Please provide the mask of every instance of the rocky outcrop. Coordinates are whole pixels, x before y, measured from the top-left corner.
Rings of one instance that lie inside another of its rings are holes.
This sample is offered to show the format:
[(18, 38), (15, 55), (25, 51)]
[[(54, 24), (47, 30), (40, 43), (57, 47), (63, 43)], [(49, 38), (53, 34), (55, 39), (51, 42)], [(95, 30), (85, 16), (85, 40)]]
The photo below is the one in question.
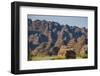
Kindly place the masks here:
[[(87, 35), (88, 31), (87, 28), (83, 27), (84, 28), (80, 28), (76, 26), (71, 26), (67, 24), (65, 25), (60, 25), (60, 23), (51, 21), (41, 20), (36, 20), (32, 21), (31, 19), (28, 19), (28, 45), (29, 43), (28, 49), (32, 54), (33, 55), (35, 56), (40, 55), (47, 55), (51, 56), (53, 55), (62, 56), (66, 56), (66, 58), (75, 58), (75, 56), (80, 54), (83, 55), (81, 54), (89, 52), (87, 51), (87, 47), (86, 47), (88, 43), (88, 33)], [(73, 52), (68, 52), (68, 51), (72, 51)], [(73, 49), (75, 50), (72, 50)]]

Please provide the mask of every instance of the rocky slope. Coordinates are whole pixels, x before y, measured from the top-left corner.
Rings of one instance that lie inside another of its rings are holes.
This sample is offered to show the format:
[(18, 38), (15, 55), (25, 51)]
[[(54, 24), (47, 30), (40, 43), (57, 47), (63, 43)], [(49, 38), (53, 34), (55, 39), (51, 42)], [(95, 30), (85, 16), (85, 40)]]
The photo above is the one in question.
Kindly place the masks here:
[(32, 55), (37, 56), (49, 56), (47, 55), (51, 56), (55, 55), (59, 56), (63, 56), (67, 55), (66, 52), (66, 51), (70, 51), (70, 50), (74, 51), (76, 55), (81, 55), (81, 53), (84, 54), (82, 53), (87, 53), (87, 47), (86, 47), (88, 43), (87, 44), (88, 40), (88, 37), (87, 39), (88, 35), (87, 36), (88, 31), (87, 28), (84, 27), (82, 28), (75, 26), (71, 26), (67, 24), (65, 25), (61, 25), (60, 23), (51, 21), (41, 20), (37, 20), (33, 21), (30, 19), (28, 19), (28, 45), (29, 43), (28, 49), (30, 53), (31, 51)]

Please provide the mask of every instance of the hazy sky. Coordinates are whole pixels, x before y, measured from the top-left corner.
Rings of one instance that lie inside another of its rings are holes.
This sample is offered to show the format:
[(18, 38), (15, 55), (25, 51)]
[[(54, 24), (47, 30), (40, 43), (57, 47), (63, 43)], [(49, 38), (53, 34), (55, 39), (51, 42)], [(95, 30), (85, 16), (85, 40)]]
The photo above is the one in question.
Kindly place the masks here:
[(28, 15), (28, 18), (32, 19), (33, 21), (37, 19), (42, 20), (53, 21), (57, 22), (61, 24), (67, 24), (71, 26), (85, 27), (87, 28), (88, 26), (88, 17), (72, 16), (57, 16), (43, 15)]

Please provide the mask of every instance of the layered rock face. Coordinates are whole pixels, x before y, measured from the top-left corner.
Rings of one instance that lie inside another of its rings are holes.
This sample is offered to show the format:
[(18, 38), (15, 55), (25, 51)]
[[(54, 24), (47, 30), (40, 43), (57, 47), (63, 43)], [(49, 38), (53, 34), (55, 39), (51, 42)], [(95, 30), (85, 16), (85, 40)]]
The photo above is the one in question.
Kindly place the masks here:
[[(41, 20), (37, 20), (33, 21), (30, 19), (28, 19), (28, 49), (31, 54), (32, 52), (32, 55), (37, 56), (41, 55), (44, 56), (53, 56), (55, 55), (60, 56), (64, 56), (68, 57), (65, 55), (69, 55), (68, 56), (69, 57), (72, 55), (73, 56), (72, 58), (77, 55), (81, 55), (82, 52), (82, 54), (84, 53), (88, 53), (87, 50), (88, 52), (87, 48), (88, 50), (87, 44), (88, 46), (88, 37), (87, 39), (88, 35), (87, 36), (88, 31), (87, 28), (84, 27), (82, 28), (75, 26), (71, 26), (67, 24), (65, 25), (61, 25), (60, 23), (51, 21)], [(74, 51), (72, 52), (67, 52), (69, 51)], [(67, 54), (71, 54), (71, 55), (70, 55)]]

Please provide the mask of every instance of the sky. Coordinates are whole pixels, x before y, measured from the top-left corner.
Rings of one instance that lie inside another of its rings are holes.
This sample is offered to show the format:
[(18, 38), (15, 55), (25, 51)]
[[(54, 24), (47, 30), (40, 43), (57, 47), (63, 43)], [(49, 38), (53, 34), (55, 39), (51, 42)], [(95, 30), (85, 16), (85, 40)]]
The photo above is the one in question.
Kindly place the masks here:
[(85, 27), (87, 28), (88, 26), (88, 17), (72, 16), (60, 16), (46, 15), (31, 15), (33, 14), (27, 16), (29, 17), (27, 18), (32, 19), (32, 21), (39, 19), (40, 20), (44, 20), (57, 22), (63, 25), (67, 24), (71, 26)]

